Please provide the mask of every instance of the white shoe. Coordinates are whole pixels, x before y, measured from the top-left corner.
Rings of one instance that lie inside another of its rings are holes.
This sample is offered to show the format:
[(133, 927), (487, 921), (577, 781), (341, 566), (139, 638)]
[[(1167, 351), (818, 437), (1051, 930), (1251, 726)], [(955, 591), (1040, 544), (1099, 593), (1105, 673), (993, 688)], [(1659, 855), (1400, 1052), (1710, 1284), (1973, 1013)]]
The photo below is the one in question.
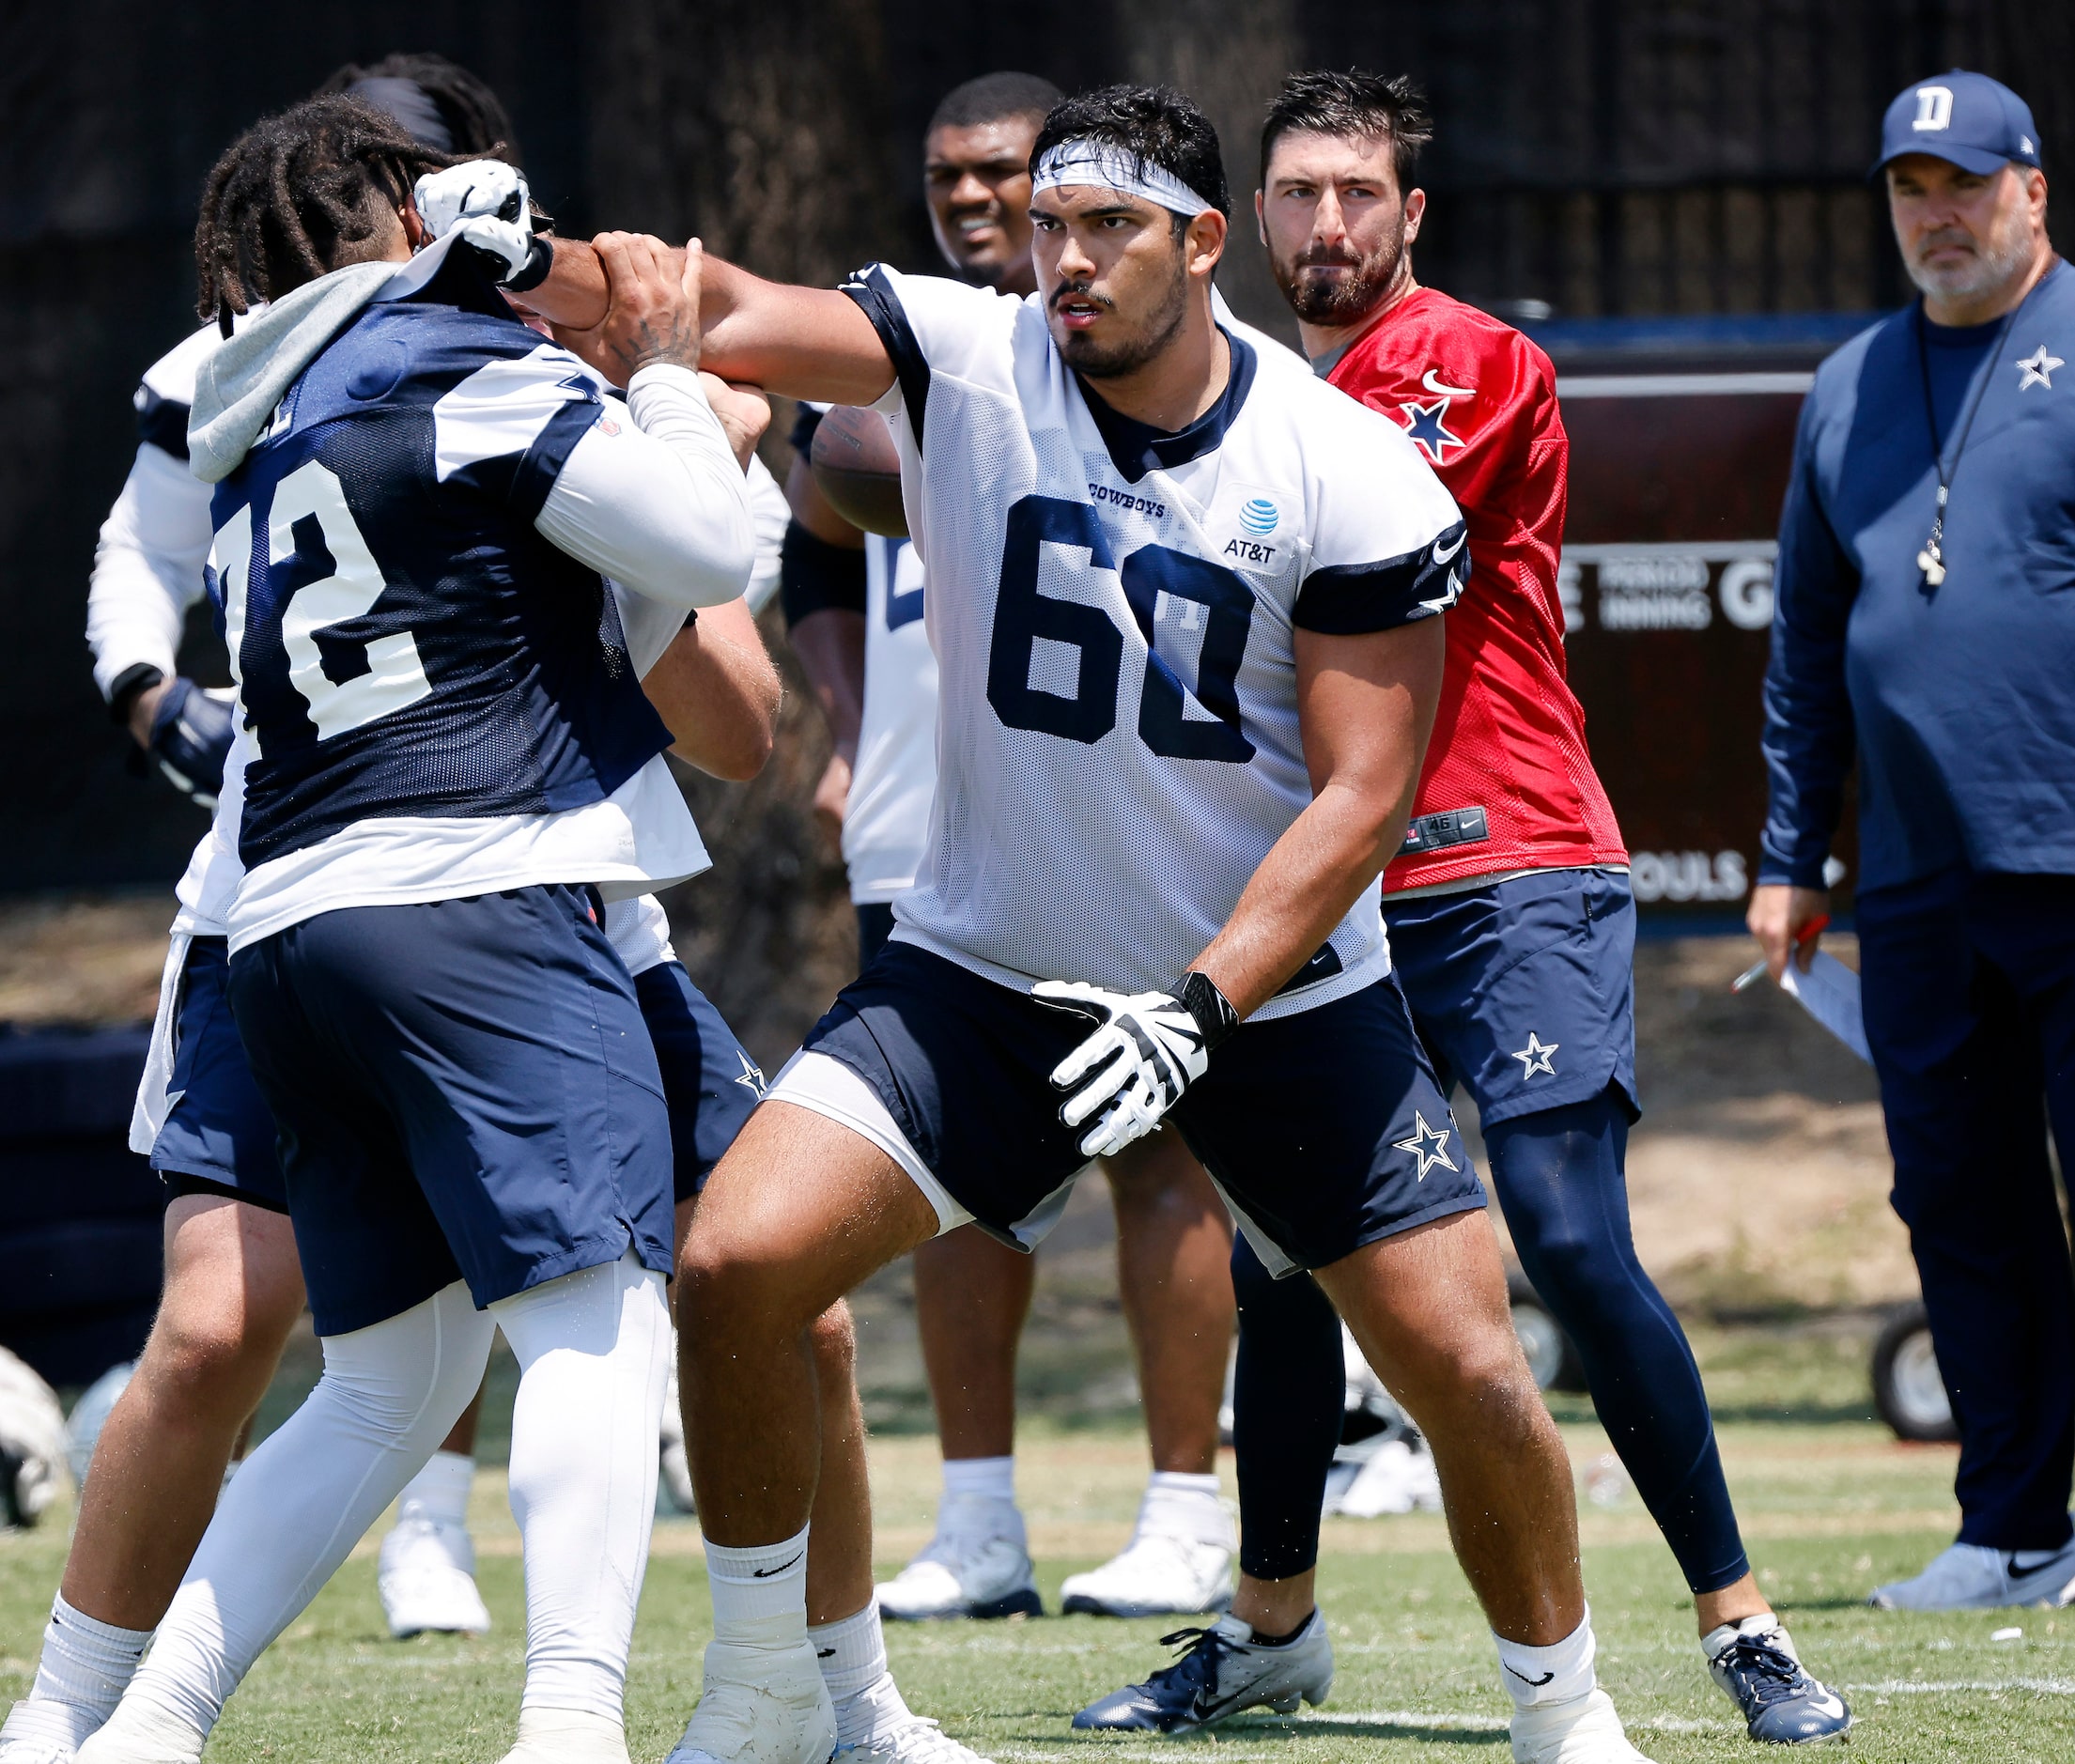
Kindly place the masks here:
[(883, 1618), (910, 1620), (1044, 1615), (1019, 1510), (1012, 1503), (968, 1495), (947, 1495), (940, 1506), (937, 1530), (930, 1542), (892, 1581), (879, 1584), (875, 1590)]
[(462, 1527), (423, 1518), (400, 1520), (382, 1540), (379, 1562), (378, 1590), (393, 1637), (402, 1639), (426, 1632), (480, 1634), (489, 1631), (492, 1622), (473, 1580), (474, 1555), (472, 1539)]
[(1988, 1547), (1956, 1543), (1941, 1553), (1915, 1577), (1877, 1587), (1867, 1601), (1881, 1609), (1947, 1610), (2016, 1606), (2065, 1607), (2075, 1596), (2075, 1540), (2055, 1553), (2005, 1552)]
[(827, 1764), (837, 1744), (835, 1714), (812, 1643), (802, 1634), (796, 1647), (775, 1648), (716, 1639), (707, 1645), (704, 1658), (704, 1688), (700, 1702), (665, 1764)]
[(188, 1722), (136, 1696), (126, 1694), (112, 1717), (81, 1743), (74, 1756), (78, 1764), (198, 1764), (206, 1738)]
[(519, 1714), (518, 1742), (500, 1764), (629, 1764), (623, 1723), (597, 1714), (567, 1710), (522, 1708)]
[(1362, 1462), (1345, 1487), (1327, 1501), (1326, 1511), (1355, 1518), (1404, 1515), (1417, 1510), (1441, 1511), (1443, 1503), (1437, 1472), (1431, 1452), (1416, 1449), (1402, 1439), (1385, 1441)]
[[(33, 1724), (24, 1718), (24, 1711), (44, 1712), (33, 1710), (29, 1698), (25, 1696), (16, 1703), (4, 1724), (0, 1724), (0, 1764), (74, 1764), (76, 1752), (74, 1744), (54, 1731), (44, 1731), (45, 1723)], [(54, 1726), (64, 1721), (61, 1713), (57, 1723), (47, 1724)]]
[(907, 1708), (890, 1673), (884, 1673), (875, 1684), (846, 1700), (837, 1715), (839, 1733), (846, 1728), (860, 1737), (838, 1742), (834, 1764), (989, 1764), (988, 1760), (943, 1733), (937, 1721), (914, 1714)]
[(1515, 1764), (1650, 1764), (1629, 1741), (1609, 1695), (1597, 1687), (1586, 1696), (1527, 1710), (1516, 1710), (1510, 1724), (1511, 1750)]
[(14, 1704), (4, 1723), (0, 1723), (0, 1764), (73, 1764), (77, 1747), (98, 1724), (97, 1718), (76, 1705), (25, 1694)]
[(1119, 1555), (1096, 1569), (1066, 1578), (1061, 1588), (1061, 1612), (1128, 1617), (1223, 1611), (1233, 1597), (1234, 1546), (1154, 1532), (1140, 1532)]

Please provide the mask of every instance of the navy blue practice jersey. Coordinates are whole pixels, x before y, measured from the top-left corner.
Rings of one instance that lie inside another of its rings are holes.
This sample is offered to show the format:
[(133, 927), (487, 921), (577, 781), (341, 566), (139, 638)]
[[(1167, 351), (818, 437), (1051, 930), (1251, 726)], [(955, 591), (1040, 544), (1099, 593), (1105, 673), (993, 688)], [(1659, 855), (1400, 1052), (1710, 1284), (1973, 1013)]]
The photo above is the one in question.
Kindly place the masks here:
[(239, 849), (248, 870), (375, 816), (486, 816), (562, 812), (609, 797), (669, 743), (669, 734), (639, 689), (603, 578), (539, 535), (534, 522), (572, 449), (607, 410), (579, 362), (517, 321), (486, 278), (465, 258), (452, 255), (415, 295), (371, 303), (302, 371), (265, 433), (215, 493), (210, 579), (254, 742)]

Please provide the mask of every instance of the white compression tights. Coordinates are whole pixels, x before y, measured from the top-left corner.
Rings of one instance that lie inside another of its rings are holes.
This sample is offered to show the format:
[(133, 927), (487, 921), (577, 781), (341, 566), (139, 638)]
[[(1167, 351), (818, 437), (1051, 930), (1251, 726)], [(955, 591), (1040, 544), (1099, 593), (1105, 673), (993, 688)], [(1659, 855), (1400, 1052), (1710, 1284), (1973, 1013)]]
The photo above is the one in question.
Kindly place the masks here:
[(248, 1459), (229, 1485), (145, 1662), (112, 1722), (82, 1748), (80, 1760), (194, 1756), (256, 1657), (303, 1608), (445, 1436), (478, 1387), (495, 1328), (502, 1327), (521, 1367), (511, 1454), (511, 1504), (522, 1534), (528, 1598), (527, 1710), (566, 1710), (619, 1723), (626, 1668), (653, 1519), (659, 1417), (672, 1338), (661, 1280), (629, 1258), (561, 1277), (479, 1312), (460, 1282), (382, 1324), (323, 1340), (325, 1372), (307, 1401)]

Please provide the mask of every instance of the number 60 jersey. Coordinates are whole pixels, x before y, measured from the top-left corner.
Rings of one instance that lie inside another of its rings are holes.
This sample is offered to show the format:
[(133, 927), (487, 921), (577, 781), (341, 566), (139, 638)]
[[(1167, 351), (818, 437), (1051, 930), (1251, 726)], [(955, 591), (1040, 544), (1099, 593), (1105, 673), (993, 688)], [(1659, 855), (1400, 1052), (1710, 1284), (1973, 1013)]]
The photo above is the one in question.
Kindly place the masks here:
[[(878, 408), (896, 420), (909, 528), (929, 574), (925, 618), (939, 667), (938, 782), (927, 848), (914, 888), (895, 902), (896, 936), (1007, 984), (1062, 978), (1126, 991), (1170, 990), (1228, 919), (1266, 852), (1312, 798), (1298, 727), (1294, 633), (1369, 634), (1442, 613), (1459, 596), (1469, 566), (1458, 509), (1397, 425), (1317, 381), (1294, 353), (1230, 323), (1231, 381), (1216, 406), (1182, 432), (1159, 432), (1112, 410), (1058, 356), (1041, 303), (872, 266), (844, 286), (875, 323), (898, 376)], [(1259, 1018), (1307, 1009), (1370, 984), (1389, 967), (1375, 890), (1370, 890)]]

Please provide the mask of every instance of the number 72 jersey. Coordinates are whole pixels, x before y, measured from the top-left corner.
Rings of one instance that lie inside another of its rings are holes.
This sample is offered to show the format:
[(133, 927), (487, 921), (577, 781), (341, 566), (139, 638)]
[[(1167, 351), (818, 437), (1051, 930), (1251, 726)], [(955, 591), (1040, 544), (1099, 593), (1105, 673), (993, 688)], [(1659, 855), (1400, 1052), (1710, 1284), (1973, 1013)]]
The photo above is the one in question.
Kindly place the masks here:
[(515, 321), (488, 287), (451, 262), (417, 298), (374, 302), (314, 360), (287, 392), (271, 426), (216, 491), (210, 574), (253, 744), (239, 850), (248, 872), (364, 821), (395, 816), (485, 817), (550, 813), (602, 800), (633, 776), (670, 738), (635, 681), (602, 577), (541, 537), (534, 523), (570, 451), (596, 421), (612, 421), (581, 364)]
[[(873, 266), (845, 286), (875, 325), (897, 373), (879, 409), (896, 417), (910, 531), (929, 574), (925, 618), (939, 667), (938, 782), (927, 848), (914, 887), (894, 906), (902, 936), (1004, 983), (1063, 978), (1126, 990), (1170, 989), (1225, 922), (1264, 855), (1312, 798), (1298, 724), (1294, 632), (1374, 633), (1444, 612), (1461, 592), (1469, 564), (1457, 508), (1397, 426), (1317, 381), (1293, 352), (1228, 321), (1231, 373), (1220, 401), (1185, 431), (1157, 432), (1109, 409), (1054, 349), (1039, 296), (1024, 301)], [(1375, 892), (1370, 890), (1261, 1017), (1304, 1009), (1368, 985), (1389, 967)]]

